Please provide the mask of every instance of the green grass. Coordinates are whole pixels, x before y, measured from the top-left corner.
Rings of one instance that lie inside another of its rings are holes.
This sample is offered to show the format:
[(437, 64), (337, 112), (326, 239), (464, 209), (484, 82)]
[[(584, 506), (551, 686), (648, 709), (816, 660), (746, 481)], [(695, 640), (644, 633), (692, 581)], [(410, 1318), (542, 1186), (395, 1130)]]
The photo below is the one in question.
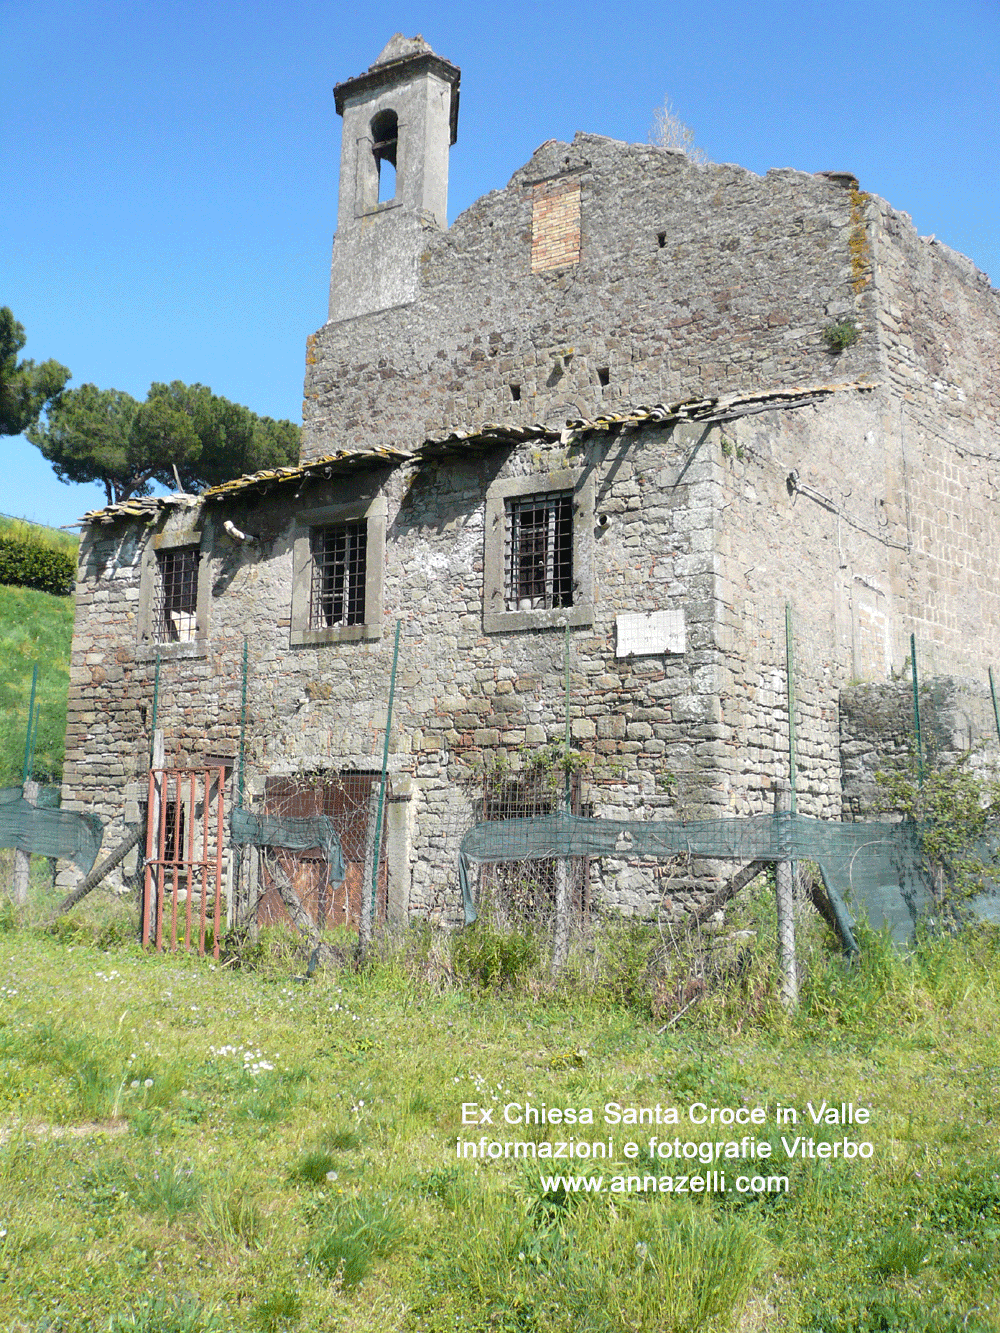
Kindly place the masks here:
[[(922, 941), (905, 958), (869, 934), (860, 967), (846, 967), (817, 927), (804, 930), (802, 1006), (789, 1018), (776, 1001), (770, 900), (764, 890), (731, 913), (731, 923), (758, 931), (755, 963), (666, 1027), (654, 993), (638, 980), (657, 939), (626, 923), (595, 935), (556, 985), (541, 965), (500, 985), (492, 969), (469, 966), (466, 982), (441, 965), (451, 946), (423, 932), (388, 945), (367, 971), (321, 973), (305, 985), (272, 960), (265, 973), (107, 944), (122, 934), (80, 915), (57, 936), (5, 916), (0, 961), (0, 1328), (80, 1330), (397, 1330), (409, 1333), (687, 1333), (696, 1330), (914, 1330), (935, 1333), (1000, 1329), (995, 1276), (1000, 1258), (1000, 1077), (994, 1037), (1000, 1025), (1000, 942), (994, 929)], [(604, 1103), (765, 1107), (766, 1123), (748, 1130), (776, 1150), (763, 1171), (788, 1175), (788, 1193), (593, 1193), (546, 1187), (541, 1175), (664, 1175), (679, 1168), (649, 1153), (650, 1136), (698, 1142), (742, 1137), (747, 1130), (603, 1125)], [(459, 1159), (455, 1140), (616, 1140), (615, 1159), (540, 1162)], [(505, 1103), (595, 1109), (597, 1125), (504, 1127)], [(783, 1157), (782, 1133), (834, 1144), (845, 1137), (874, 1143), (871, 1160)], [(804, 1125), (808, 1099), (872, 1108), (871, 1126)], [(491, 1109), (493, 1126), (462, 1125), (463, 1102)], [(773, 1123), (777, 1104), (800, 1109), (796, 1128)]]
[(42, 782), (61, 779), (74, 608), (73, 597), (62, 597), (18, 586), (0, 585), (0, 785), (18, 785), (22, 778), (29, 704), (34, 663), (38, 662), (39, 674), (36, 702), (40, 709), (33, 768), (36, 779)]
[(80, 538), (77, 534), (44, 525), (35, 524), (12, 516), (0, 515), (0, 536), (13, 536), (21, 538), (29, 536), (33, 539), (62, 552), (75, 556), (79, 547)]

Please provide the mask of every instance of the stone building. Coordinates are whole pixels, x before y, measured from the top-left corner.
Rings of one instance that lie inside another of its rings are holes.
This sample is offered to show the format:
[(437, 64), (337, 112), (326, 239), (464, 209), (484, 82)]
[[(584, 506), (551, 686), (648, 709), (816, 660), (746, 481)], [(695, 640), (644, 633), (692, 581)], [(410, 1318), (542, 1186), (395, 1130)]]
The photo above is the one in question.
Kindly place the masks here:
[[(246, 792), (257, 807), (331, 811), (347, 777), (359, 784), (362, 825), (380, 766), (396, 625), (401, 622), (388, 766), (388, 915), (455, 919), (458, 838), (484, 808), (482, 766), (504, 754), (514, 774), (537, 749), (565, 737), (567, 698), (572, 746), (590, 756), (574, 799), (597, 816), (737, 815), (771, 809), (773, 780), (787, 773), (786, 605), (794, 627), (799, 811), (841, 817), (840, 690), (903, 674), (915, 634), (924, 671), (982, 682), (1000, 647), (997, 492), (1000, 469), (1000, 295), (966, 258), (915, 232), (908, 217), (861, 189), (853, 175), (696, 164), (677, 151), (585, 134), (544, 144), (513, 178), (446, 226), (447, 156), (457, 132), (459, 71), (422, 42), (395, 36), (369, 70), (334, 90), (344, 129), (328, 321), (307, 343), (301, 466), (240, 479), (199, 496), (131, 501), (88, 515), (80, 560), (63, 804), (98, 811), (115, 830), (133, 817), (149, 763), (153, 689), (170, 762), (237, 761), (246, 638)], [(625, 866), (593, 866), (590, 893), (609, 907), (645, 907), (657, 887)]]

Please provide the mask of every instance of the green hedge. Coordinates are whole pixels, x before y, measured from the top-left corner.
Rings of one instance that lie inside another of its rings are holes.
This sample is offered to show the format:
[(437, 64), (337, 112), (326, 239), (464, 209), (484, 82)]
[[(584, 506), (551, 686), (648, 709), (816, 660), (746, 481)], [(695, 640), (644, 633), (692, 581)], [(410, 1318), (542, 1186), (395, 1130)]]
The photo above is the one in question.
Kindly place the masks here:
[(76, 573), (76, 561), (72, 556), (30, 537), (0, 535), (0, 583), (23, 586), (58, 595), (67, 595), (73, 592)]

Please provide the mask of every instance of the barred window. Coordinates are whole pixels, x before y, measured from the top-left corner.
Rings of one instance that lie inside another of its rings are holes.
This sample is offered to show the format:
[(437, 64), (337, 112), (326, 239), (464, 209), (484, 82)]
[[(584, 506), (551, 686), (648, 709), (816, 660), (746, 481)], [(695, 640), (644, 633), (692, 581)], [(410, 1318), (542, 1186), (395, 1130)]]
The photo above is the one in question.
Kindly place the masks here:
[(157, 584), (154, 638), (157, 643), (190, 642), (197, 638), (197, 591), (199, 552), (198, 547), (181, 547), (158, 552), (156, 570)]
[(364, 624), (367, 541), (367, 523), (363, 521), (312, 528), (310, 532), (311, 572), (308, 628), (321, 629)]
[(508, 611), (548, 609), (573, 605), (573, 494), (568, 491), (508, 498), (505, 502), (505, 540), (504, 563), (505, 605)]

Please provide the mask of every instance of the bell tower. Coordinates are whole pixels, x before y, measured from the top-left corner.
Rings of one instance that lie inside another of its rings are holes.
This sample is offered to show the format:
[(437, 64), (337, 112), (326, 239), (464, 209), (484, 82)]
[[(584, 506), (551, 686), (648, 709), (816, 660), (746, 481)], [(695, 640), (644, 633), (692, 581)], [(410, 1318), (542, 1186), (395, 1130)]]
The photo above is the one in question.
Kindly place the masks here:
[(335, 322), (406, 304), (417, 295), (417, 264), (425, 228), (444, 229), (447, 225), (448, 148), (456, 141), (460, 70), (434, 53), (421, 36), (408, 39), (396, 33), (368, 71), (334, 87), (336, 109), (343, 119), (337, 230), (332, 259), (329, 320)]

